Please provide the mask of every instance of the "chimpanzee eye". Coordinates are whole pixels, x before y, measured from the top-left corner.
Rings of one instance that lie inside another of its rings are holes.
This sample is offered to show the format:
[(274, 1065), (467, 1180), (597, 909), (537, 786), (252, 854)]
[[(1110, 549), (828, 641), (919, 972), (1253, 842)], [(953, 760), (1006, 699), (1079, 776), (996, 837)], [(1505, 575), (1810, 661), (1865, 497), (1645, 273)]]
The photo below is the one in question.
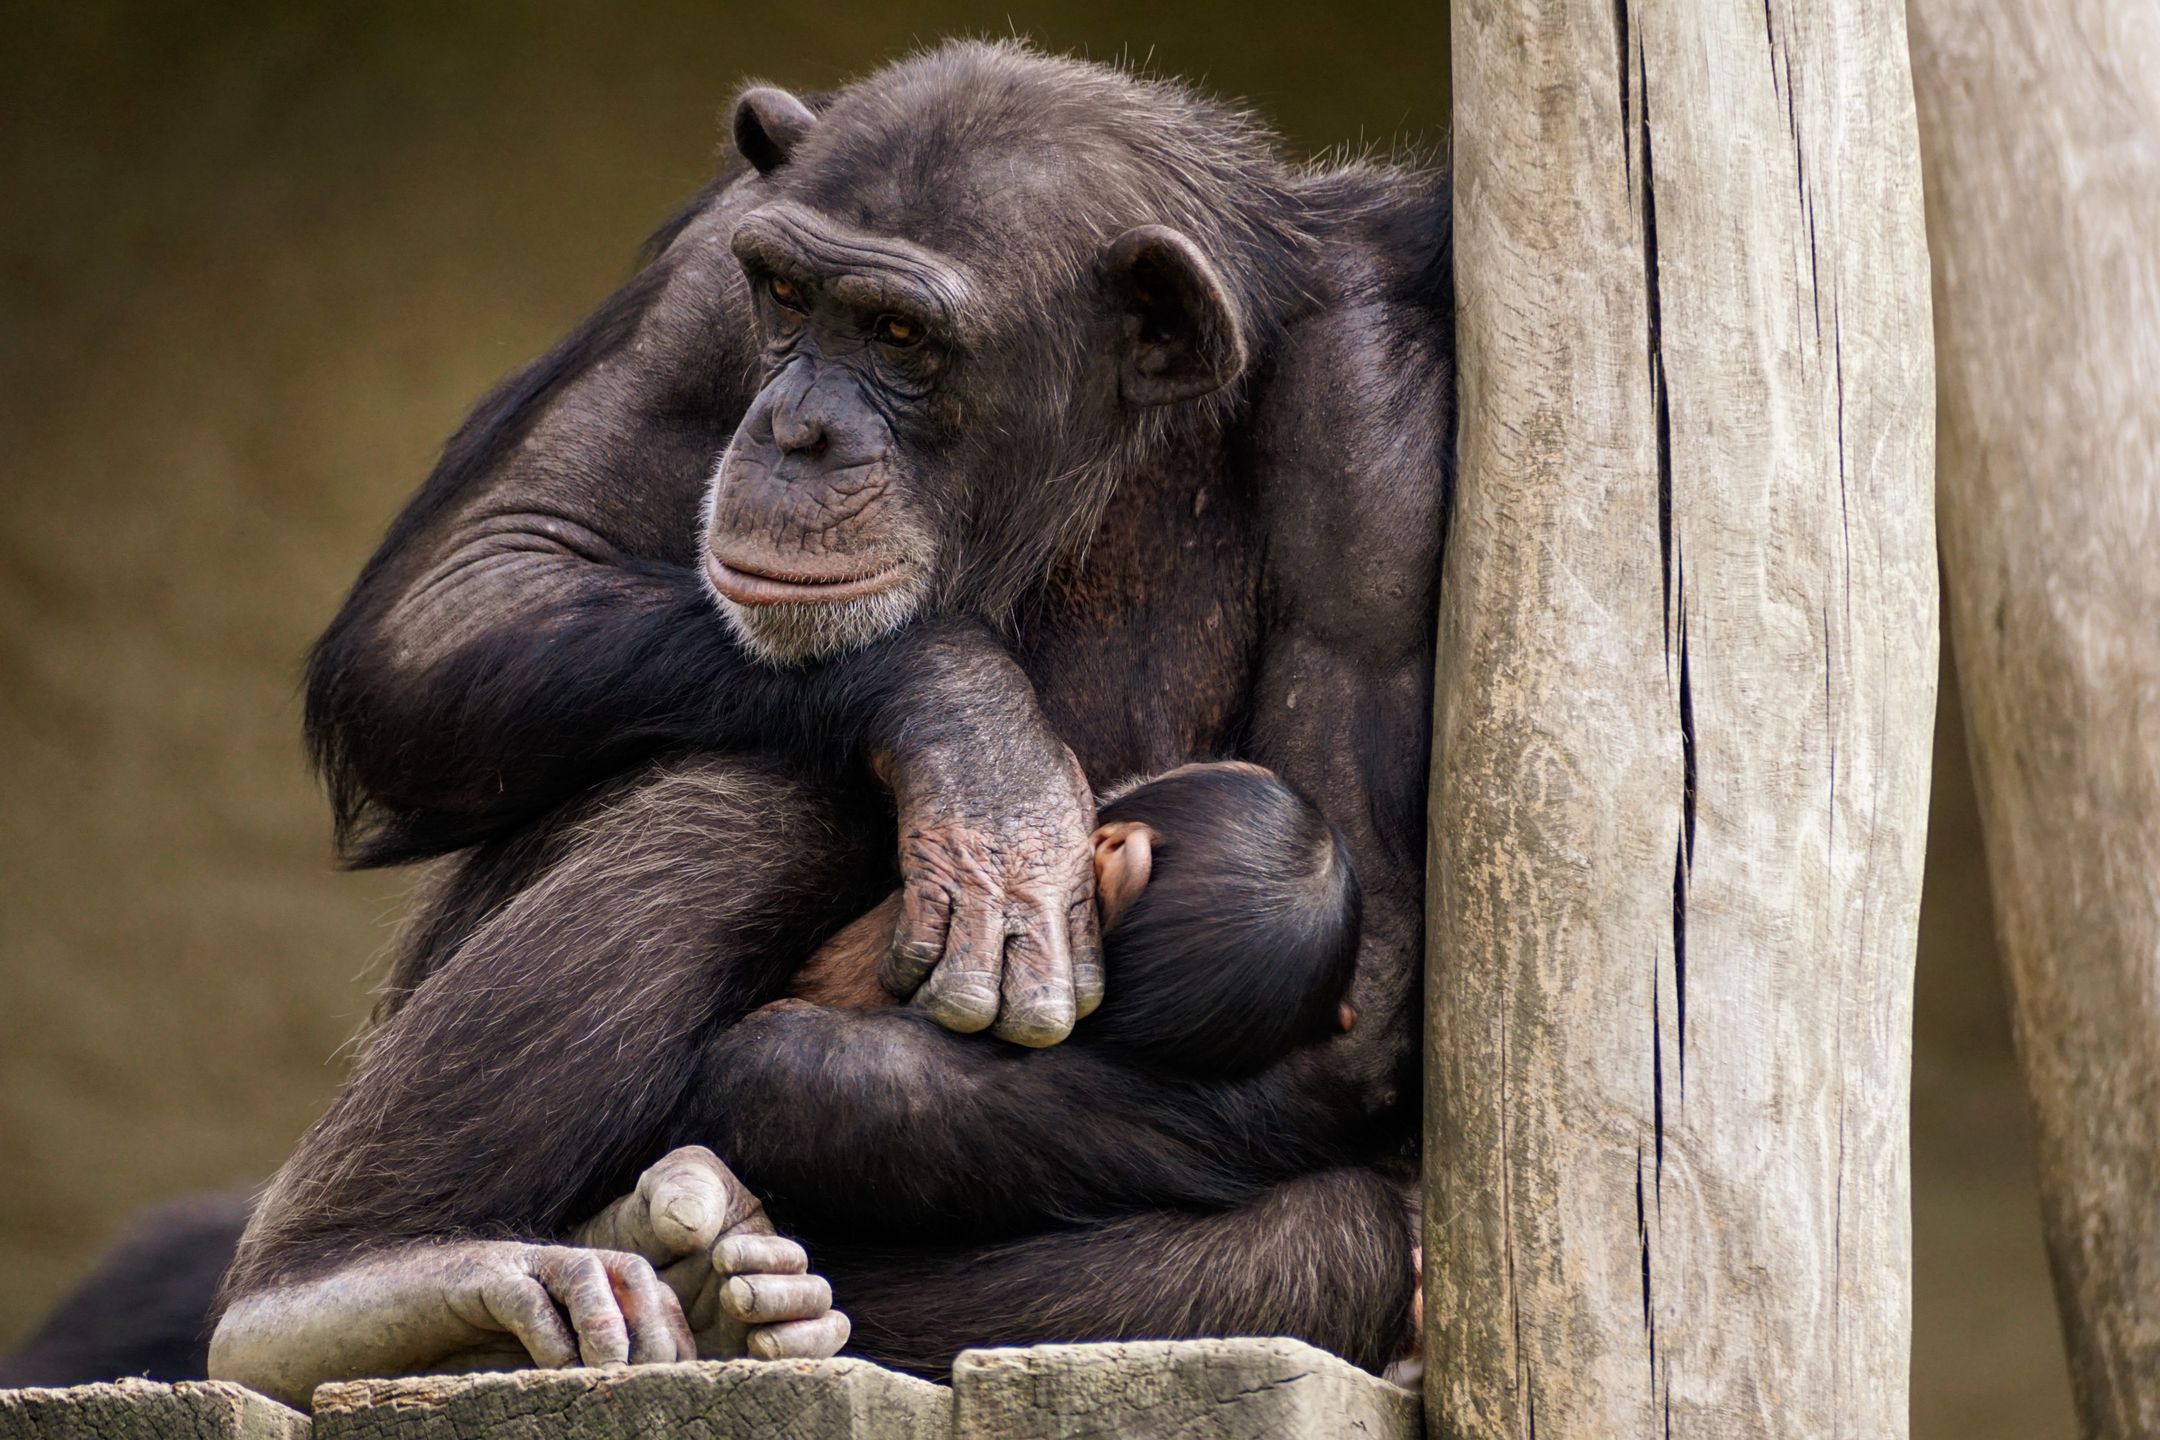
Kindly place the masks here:
[(878, 318), (875, 324), (875, 333), (879, 343), (896, 348), (908, 348), (920, 343), (924, 329), (915, 322), (895, 314), (886, 314)]
[(778, 276), (769, 276), (765, 282), (768, 293), (775, 302), (784, 308), (799, 311), (805, 308), (802, 292), (796, 284)]

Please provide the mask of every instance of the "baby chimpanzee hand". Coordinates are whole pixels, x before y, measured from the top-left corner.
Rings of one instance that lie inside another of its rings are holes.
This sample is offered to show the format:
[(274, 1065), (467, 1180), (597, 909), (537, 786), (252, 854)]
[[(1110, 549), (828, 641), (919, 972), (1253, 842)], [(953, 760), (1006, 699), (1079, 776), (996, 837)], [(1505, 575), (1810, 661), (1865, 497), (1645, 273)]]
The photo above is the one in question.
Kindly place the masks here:
[(604, 1252), (627, 1252), (648, 1261), (680, 1302), (702, 1358), (823, 1358), (837, 1353), (851, 1333), (846, 1315), (832, 1308), (830, 1284), (809, 1272), (807, 1255), (799, 1244), (777, 1235), (761, 1204), (708, 1148), (689, 1145), (670, 1152), (642, 1174), (633, 1193), (616, 1201), (576, 1232), (574, 1243)]

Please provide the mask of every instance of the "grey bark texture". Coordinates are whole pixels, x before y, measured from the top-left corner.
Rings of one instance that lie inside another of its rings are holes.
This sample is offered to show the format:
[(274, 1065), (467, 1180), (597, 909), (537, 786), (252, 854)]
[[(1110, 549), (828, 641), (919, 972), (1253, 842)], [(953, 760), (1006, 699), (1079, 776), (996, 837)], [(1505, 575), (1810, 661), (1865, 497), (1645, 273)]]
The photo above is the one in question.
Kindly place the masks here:
[(307, 1417), (240, 1386), (224, 1382), (184, 1382), (172, 1386), (135, 1378), (117, 1382), (60, 1389), (0, 1390), (0, 1440), (306, 1440), (310, 1427)]
[(1325, 1352), (1289, 1338), (1256, 1340), (1143, 1342), (968, 1351), (957, 1358), (954, 1373), (954, 1440), (1245, 1440), (1333, 1440), (1337, 1437), (1408, 1440), (1419, 1432), (1416, 1397)]
[(819, 1361), (701, 1362), (608, 1370), (579, 1369), (350, 1382), (320, 1386), (314, 1396), (315, 1440), (626, 1440), (630, 1437), (757, 1437), (761, 1440), (941, 1440), (949, 1433), (950, 1397), (946, 1389), (851, 1359)]
[(2048, 1242), (2083, 1428), (2092, 1437), (2160, 1435), (2160, 5), (2109, 0), (1911, 0), (1913, 53), (1926, 165), (1941, 400), (1939, 493), (1952, 625), (2019, 1049), (2032, 1105)]
[(1427, 1123), (1427, 1428), (1439, 1436), (1904, 1436), (1911, 1341), (1908, 1100), (1912, 969), (1923, 854), (1937, 653), (1930, 314), (1918, 152), (1902, 0), (1455, 0), (1452, 32), (1462, 466), (1442, 602), (1432, 798)]

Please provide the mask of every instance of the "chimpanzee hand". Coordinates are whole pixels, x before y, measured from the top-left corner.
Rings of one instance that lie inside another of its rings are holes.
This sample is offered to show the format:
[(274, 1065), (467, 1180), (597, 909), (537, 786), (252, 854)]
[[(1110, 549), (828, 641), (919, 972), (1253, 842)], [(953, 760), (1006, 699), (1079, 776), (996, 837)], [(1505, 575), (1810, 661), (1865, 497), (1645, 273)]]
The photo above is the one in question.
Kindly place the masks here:
[(377, 1251), (308, 1279), (291, 1281), (243, 1296), (228, 1309), (211, 1340), (208, 1371), (305, 1409), (316, 1385), (330, 1379), (516, 1367), (662, 1363), (697, 1358), (697, 1347), (678, 1300), (646, 1260), (635, 1254), (513, 1241), (418, 1242)]
[(1101, 1002), (1103, 985), (1090, 838), (1095, 812), (1087, 780), (1069, 749), (1038, 720), (987, 745), (935, 747), (885, 765), (898, 807), (903, 896), (900, 921), (879, 978), (894, 995), (907, 997), (952, 1031), (971, 1032), (990, 1027), (999, 1038), (1030, 1046), (1054, 1045)]
[(704, 1358), (825, 1358), (838, 1352), (850, 1334), (848, 1317), (833, 1308), (829, 1283), (808, 1272), (807, 1254), (796, 1242), (777, 1236), (760, 1203), (707, 1147), (689, 1145), (670, 1152), (642, 1174), (633, 1193), (616, 1201), (575, 1233), (575, 1242), (604, 1251), (625, 1251), (651, 1263), (680, 1303), (696, 1338), (696, 1354)]
[(608, 1207), (565, 1245), (501, 1241), (418, 1242), (373, 1252), (318, 1275), (245, 1295), (228, 1309), (212, 1339), (209, 1371), (305, 1409), (316, 1385), (327, 1380), (518, 1367), (661, 1363), (705, 1357), (822, 1358), (838, 1352), (850, 1332), (823, 1279), (809, 1275), (802, 1247), (775, 1235), (760, 1206), (708, 1149), (690, 1147), (673, 1152), (642, 1175), (637, 1191)]

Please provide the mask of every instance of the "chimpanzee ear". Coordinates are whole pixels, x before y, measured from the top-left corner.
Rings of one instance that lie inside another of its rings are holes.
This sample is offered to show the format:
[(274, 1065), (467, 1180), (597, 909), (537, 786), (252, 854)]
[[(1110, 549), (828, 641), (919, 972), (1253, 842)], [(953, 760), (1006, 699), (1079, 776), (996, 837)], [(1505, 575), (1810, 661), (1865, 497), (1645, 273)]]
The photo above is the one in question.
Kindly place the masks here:
[(786, 162), (796, 145), (815, 123), (815, 113), (792, 93), (775, 87), (759, 86), (746, 90), (735, 103), (732, 120), (732, 136), (737, 149), (760, 174), (769, 174)]
[(1244, 368), (1247, 348), (1239, 321), (1220, 273), (1191, 239), (1169, 227), (1149, 225), (1128, 230), (1111, 243), (1102, 260), (1102, 273), (1111, 298), (1123, 313), (1121, 393), (1133, 405), (1160, 405), (1207, 395), (1232, 382)]
[(1104, 930), (1114, 926), (1148, 883), (1151, 876), (1154, 831), (1139, 821), (1122, 821), (1099, 825), (1092, 838), (1100, 919)]

